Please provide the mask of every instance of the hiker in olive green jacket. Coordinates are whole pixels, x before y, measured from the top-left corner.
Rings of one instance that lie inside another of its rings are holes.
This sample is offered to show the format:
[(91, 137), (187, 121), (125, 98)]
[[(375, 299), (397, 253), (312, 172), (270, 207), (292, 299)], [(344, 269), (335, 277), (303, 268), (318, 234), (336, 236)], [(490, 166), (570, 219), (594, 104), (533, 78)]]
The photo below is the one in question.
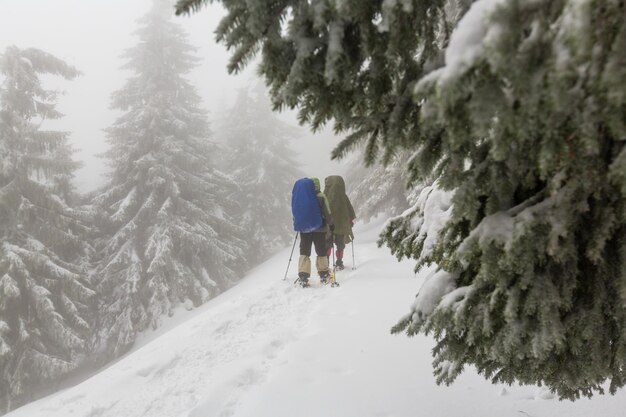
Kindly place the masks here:
[(323, 221), (321, 226), (313, 231), (308, 233), (300, 233), (300, 250), (299, 269), (298, 276), (303, 286), (307, 285), (311, 270), (311, 264), (310, 260), (312, 244), (314, 244), (317, 256), (316, 263), (316, 268), (322, 282), (326, 282), (329, 277), (329, 266), (326, 242), (326, 235), (330, 231), (334, 230), (334, 226), (329, 203), (325, 195), (321, 192), (319, 179), (315, 178), (311, 178), (314, 183), (318, 202), (320, 206)]
[(342, 176), (334, 175), (326, 178), (324, 192), (329, 201), (334, 223), (334, 230), (327, 242), (328, 248), (328, 256), (332, 254), (333, 242), (336, 246), (336, 259), (335, 264), (336, 268), (340, 270), (344, 268), (343, 258), (345, 245), (351, 241), (354, 237), (352, 229), (356, 217), (354, 209), (345, 191), (345, 184)]

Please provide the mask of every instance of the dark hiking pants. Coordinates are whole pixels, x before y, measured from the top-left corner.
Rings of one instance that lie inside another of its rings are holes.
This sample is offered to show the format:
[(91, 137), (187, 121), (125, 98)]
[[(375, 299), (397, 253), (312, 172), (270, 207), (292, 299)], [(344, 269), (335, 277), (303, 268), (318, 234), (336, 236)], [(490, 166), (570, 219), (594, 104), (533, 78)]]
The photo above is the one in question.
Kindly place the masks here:
[(300, 233), (300, 248), (299, 271), (299, 277), (302, 279), (310, 277), (311, 267), (310, 258), (312, 246), (313, 244), (317, 255), (316, 264), (317, 273), (321, 276), (328, 276), (328, 257), (326, 253), (326, 241), (324, 232), (313, 232), (309, 233)]
[(342, 260), (345, 247), (344, 235), (340, 234), (334, 234), (334, 243), (330, 238), (327, 242), (327, 255), (330, 257), (332, 253), (333, 243), (336, 245), (336, 251), (335, 253), (338, 260)]
[(317, 256), (326, 256), (326, 241), (324, 232), (313, 232), (309, 233), (300, 233), (300, 255), (311, 256), (312, 244), (314, 244)]

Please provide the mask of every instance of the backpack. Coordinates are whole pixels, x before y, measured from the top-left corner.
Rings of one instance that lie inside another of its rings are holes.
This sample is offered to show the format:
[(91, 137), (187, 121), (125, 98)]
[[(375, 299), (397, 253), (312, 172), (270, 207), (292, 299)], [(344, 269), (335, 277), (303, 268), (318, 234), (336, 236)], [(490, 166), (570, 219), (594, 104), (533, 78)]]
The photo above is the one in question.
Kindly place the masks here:
[(314, 183), (310, 178), (301, 178), (295, 182), (292, 192), (292, 210), (294, 230), (301, 233), (306, 233), (311, 232), (321, 227), (323, 223), (321, 211), (317, 198)]

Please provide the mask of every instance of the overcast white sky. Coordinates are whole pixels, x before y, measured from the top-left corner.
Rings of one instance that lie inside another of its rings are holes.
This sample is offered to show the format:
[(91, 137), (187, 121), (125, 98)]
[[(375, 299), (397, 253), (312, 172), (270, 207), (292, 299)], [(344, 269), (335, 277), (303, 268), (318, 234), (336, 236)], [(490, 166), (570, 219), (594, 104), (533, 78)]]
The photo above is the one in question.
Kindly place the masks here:
[[(119, 58), (123, 51), (137, 43), (133, 33), (136, 28), (136, 20), (149, 10), (152, 0), (0, 0), (0, 53), (11, 44), (21, 48), (34, 47), (53, 54), (78, 68), (83, 75), (72, 81), (47, 80), (46, 86), (63, 89), (66, 93), (59, 101), (59, 109), (67, 116), (53, 127), (72, 132), (72, 142), (77, 150), (75, 158), (86, 164), (77, 174), (76, 184), (80, 191), (88, 191), (104, 184), (105, 161), (96, 156), (107, 148), (103, 131), (119, 114), (109, 109), (110, 94), (122, 86), (129, 74), (119, 69), (124, 62)], [(212, 118), (218, 117), (225, 107), (229, 106), (238, 88), (248, 84), (254, 77), (256, 68), (251, 66), (242, 74), (234, 76), (227, 73), (226, 68), (229, 54), (222, 45), (215, 44), (213, 32), (224, 12), (218, 5), (211, 5), (195, 15), (175, 18), (190, 35), (190, 42), (199, 49), (197, 55), (204, 61), (189, 77), (203, 98)], [(322, 134), (313, 136), (303, 127), (301, 138), (294, 138), (292, 145), (301, 155), (301, 164), (307, 175), (322, 177), (340, 172), (342, 168), (339, 164), (330, 162), (330, 152), (339, 139), (332, 136), (329, 128)], [(279, 116), (286, 121), (297, 126), (293, 112)]]

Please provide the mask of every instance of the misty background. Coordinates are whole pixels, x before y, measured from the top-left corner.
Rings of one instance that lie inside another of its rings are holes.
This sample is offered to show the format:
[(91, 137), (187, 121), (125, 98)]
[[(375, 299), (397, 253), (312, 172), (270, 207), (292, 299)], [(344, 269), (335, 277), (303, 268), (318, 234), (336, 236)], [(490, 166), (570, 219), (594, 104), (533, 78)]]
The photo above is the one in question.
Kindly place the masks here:
[[(251, 269), (289, 244), (294, 236), (290, 201), (293, 184), (297, 178), (353, 174), (348, 183), (368, 183), (364, 173), (351, 161), (331, 162), (330, 153), (340, 140), (328, 125), (315, 134), (297, 123), (296, 109), (272, 114), (265, 84), (257, 76), (254, 62), (238, 75), (227, 74), (229, 51), (215, 43), (214, 32), (225, 11), (213, 4), (192, 16), (175, 17), (172, 0), (105, 1), (0, 0), (0, 149), (2, 156), (0, 199), (0, 414), (79, 381), (129, 351), (140, 334), (159, 328), (163, 318), (197, 307), (236, 284)], [(362, 194), (368, 197), (372, 190), (364, 189)]]
[[(121, 87), (131, 73), (120, 68), (125, 63), (121, 56), (124, 51), (136, 44), (137, 20), (151, 8), (152, 0), (109, 0), (105, 1), (65, 0), (1, 0), (0, 5), (0, 52), (13, 45), (23, 49), (32, 47), (44, 50), (76, 67), (83, 74), (74, 80), (66, 81), (59, 77), (43, 77), (46, 88), (65, 91), (59, 99), (57, 109), (65, 115), (62, 119), (45, 122), (45, 127), (71, 132), (70, 140), (75, 150), (74, 159), (84, 164), (76, 173), (74, 183), (80, 193), (89, 192), (105, 184), (107, 168), (106, 160), (98, 156), (108, 148), (103, 129), (111, 125), (121, 113), (110, 109), (110, 94)], [(208, 111), (212, 129), (215, 133), (221, 119), (233, 104), (238, 90), (261, 81), (256, 76), (256, 64), (250, 65), (242, 73), (230, 75), (227, 71), (228, 51), (215, 42), (213, 33), (224, 12), (219, 4), (211, 4), (192, 16), (173, 17), (172, 21), (181, 25), (188, 34), (190, 44), (197, 48), (196, 56), (201, 59), (200, 64), (187, 77), (203, 99), (204, 107)], [(283, 121), (297, 128), (298, 133), (289, 143), (296, 153), (300, 169), (307, 175), (323, 178), (329, 175), (345, 173), (344, 163), (330, 160), (330, 152), (341, 138), (333, 134), (330, 126), (314, 134), (305, 126), (298, 126), (295, 111), (286, 110), (275, 114)]]

